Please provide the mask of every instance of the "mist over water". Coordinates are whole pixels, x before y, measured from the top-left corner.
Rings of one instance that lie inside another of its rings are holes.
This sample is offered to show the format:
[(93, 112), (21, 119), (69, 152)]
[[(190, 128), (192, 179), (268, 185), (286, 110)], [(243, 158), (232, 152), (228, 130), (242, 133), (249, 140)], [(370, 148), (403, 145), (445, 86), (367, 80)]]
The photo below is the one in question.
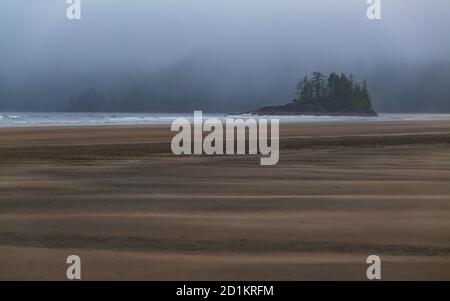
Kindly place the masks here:
[(82, 16), (80, 21), (68, 21), (65, 15), (66, 1), (4, 0), (0, 4), (0, 34), (3, 41), (0, 46), (0, 111), (59, 111), (67, 108), (69, 101), (87, 89), (93, 88), (110, 103), (101, 110), (140, 112), (191, 112), (196, 109), (212, 112), (242, 112), (263, 106), (289, 103), (295, 95), (295, 84), (305, 75), (313, 71), (353, 73), (357, 79), (367, 78), (375, 109), (382, 112), (450, 112), (450, 40), (447, 35), (450, 24), (450, 2), (446, 0), (382, 0), (382, 21), (371, 21), (366, 18), (366, 0), (278, 0), (183, 0), (126, 1), (114, 0), (82, 0)]

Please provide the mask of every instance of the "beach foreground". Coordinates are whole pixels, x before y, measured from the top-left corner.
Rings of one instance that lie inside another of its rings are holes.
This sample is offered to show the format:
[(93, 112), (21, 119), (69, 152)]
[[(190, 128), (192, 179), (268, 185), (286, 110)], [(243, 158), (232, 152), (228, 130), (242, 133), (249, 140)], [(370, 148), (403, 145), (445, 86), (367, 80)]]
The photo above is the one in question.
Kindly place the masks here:
[(116, 126), (94, 127), (0, 128), (0, 280), (65, 280), (67, 255), (75, 254), (81, 256), (83, 280), (366, 280), (366, 258), (374, 253), (382, 259), (382, 280), (450, 280), (450, 121), (434, 122), (336, 123), (311, 123), (281, 124), (280, 159), (278, 166), (260, 167), (258, 156), (174, 156), (170, 152), (171, 133), (168, 126)]

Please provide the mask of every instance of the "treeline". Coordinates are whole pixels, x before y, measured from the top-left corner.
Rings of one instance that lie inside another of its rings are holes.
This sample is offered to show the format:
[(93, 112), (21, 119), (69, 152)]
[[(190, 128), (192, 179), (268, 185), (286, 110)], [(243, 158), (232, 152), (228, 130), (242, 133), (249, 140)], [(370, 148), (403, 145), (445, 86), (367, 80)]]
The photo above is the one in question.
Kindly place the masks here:
[(368, 92), (366, 80), (361, 83), (356, 82), (352, 75), (340, 74), (332, 73), (327, 77), (320, 72), (313, 72), (310, 79), (307, 75), (298, 83), (297, 90), (297, 96), (294, 100), (295, 103), (312, 106), (318, 110), (334, 112), (343, 111), (372, 110), (371, 98)]
[(82, 88), (71, 97), (65, 107), (65, 111), (79, 112), (189, 112), (194, 109), (211, 110), (220, 105), (227, 106), (226, 102), (219, 99), (214, 91), (218, 85), (215, 72), (200, 72), (199, 67), (194, 64), (180, 64), (154, 72), (146, 72), (133, 74), (120, 79), (115, 79), (109, 85), (92, 83), (93, 88), (86, 89)]
[(77, 96), (72, 96), (67, 107), (66, 106), (66, 111), (79, 112), (101, 112), (107, 104), (107, 99), (102, 95), (94, 88), (90, 88), (82, 92)]

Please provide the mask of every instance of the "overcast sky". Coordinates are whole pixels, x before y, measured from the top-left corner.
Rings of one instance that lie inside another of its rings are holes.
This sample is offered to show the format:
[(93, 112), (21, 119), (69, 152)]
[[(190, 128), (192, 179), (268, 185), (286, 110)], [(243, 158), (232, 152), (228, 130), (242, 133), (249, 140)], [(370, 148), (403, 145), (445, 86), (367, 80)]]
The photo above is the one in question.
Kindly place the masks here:
[(366, 18), (366, 0), (131, 0), (81, 0), (82, 10), (80, 21), (68, 21), (65, 12), (67, 5), (65, 0), (1, 0), (0, 7), (2, 73), (12, 77), (43, 71), (49, 72), (121, 69), (149, 69), (162, 68), (188, 55), (203, 55), (217, 57), (234, 57), (251, 60), (280, 60), (284, 58), (301, 57), (309, 62), (326, 58), (356, 62), (383, 59), (432, 60), (450, 59), (450, 0), (382, 0), (382, 21), (371, 21)]

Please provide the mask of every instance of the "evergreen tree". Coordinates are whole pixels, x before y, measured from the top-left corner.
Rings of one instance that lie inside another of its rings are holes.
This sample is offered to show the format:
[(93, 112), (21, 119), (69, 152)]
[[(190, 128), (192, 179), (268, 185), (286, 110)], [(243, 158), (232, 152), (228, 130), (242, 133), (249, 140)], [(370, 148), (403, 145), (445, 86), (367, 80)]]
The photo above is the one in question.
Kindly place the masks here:
[(323, 75), (319, 72), (313, 72), (312, 80), (313, 94), (313, 95), (315, 102), (319, 101), (321, 99), (326, 96), (327, 91), (326, 84), (326, 80), (324, 75)]
[(299, 82), (297, 87), (298, 91), (297, 90), (298, 98), (297, 102), (307, 104), (305, 103), (310, 103), (313, 99), (313, 89), (312, 82), (307, 78), (309, 77), (305, 76), (302, 81)]

